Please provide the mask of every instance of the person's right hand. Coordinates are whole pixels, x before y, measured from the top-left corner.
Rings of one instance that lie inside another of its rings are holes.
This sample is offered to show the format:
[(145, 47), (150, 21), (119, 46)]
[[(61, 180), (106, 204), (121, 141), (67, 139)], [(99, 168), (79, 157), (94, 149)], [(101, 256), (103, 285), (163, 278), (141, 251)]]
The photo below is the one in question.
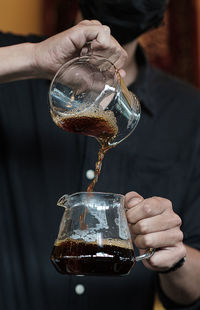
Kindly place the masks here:
[[(34, 69), (37, 77), (52, 79), (53, 76), (61, 66), (63, 64), (69, 60), (78, 56), (85, 50), (86, 43), (91, 42), (91, 48), (94, 53), (102, 56), (110, 60), (119, 69), (121, 69), (126, 59), (127, 55), (125, 51), (113, 37), (111, 36), (109, 27), (103, 25), (97, 20), (84, 20), (75, 26), (69, 29), (51, 37), (39, 43), (33, 44), (34, 56)], [(124, 75), (123, 69), (119, 72)]]

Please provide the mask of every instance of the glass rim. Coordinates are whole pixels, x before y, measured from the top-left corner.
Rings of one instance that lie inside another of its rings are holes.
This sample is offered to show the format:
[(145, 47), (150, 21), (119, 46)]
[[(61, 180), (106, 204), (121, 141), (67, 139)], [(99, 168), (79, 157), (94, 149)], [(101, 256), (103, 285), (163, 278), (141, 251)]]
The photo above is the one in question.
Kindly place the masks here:
[(102, 195), (110, 195), (117, 196), (122, 198), (126, 196), (125, 195), (116, 193), (108, 192), (94, 192), (80, 191), (81, 192), (76, 192), (69, 195), (67, 194), (68, 197), (70, 197), (80, 194), (84, 194), (89, 196), (89, 195), (93, 196), (92, 195), (104, 196)]
[(114, 198), (115, 197), (117, 197), (121, 199), (125, 200), (125, 195), (121, 194), (114, 193), (108, 192), (92, 192), (82, 191), (80, 192), (76, 192), (69, 195), (67, 194), (62, 195), (58, 200), (57, 202), (57, 206), (63, 207), (66, 208), (65, 204), (68, 200), (69, 199), (79, 195), (81, 196), (82, 195), (88, 196), (88, 197), (93, 195), (94, 197), (95, 195), (100, 197), (105, 195), (109, 196), (109, 195)]
[(82, 59), (95, 58), (100, 58), (105, 61), (110, 63), (113, 66), (115, 73), (116, 74), (118, 83), (116, 83), (116, 85), (117, 93), (120, 89), (120, 87), (119, 83), (120, 79), (120, 75), (119, 71), (113, 63), (108, 59), (100, 55), (96, 54), (91, 54), (89, 55), (79, 56), (71, 59), (67, 61), (63, 64), (62, 64), (53, 77), (50, 84), (49, 89), (48, 95), (49, 99), (50, 106), (53, 111), (53, 104), (51, 96), (51, 91), (53, 87), (53, 85), (57, 77), (63, 69), (65, 66), (69, 66), (78, 60)]

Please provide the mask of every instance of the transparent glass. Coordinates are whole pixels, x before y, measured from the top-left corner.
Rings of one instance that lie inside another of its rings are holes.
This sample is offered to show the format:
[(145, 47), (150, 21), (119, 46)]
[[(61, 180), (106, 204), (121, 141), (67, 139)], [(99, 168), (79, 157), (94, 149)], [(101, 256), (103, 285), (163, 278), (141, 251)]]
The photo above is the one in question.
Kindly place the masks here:
[(64, 207), (65, 209), (60, 226), (58, 236), (55, 242), (51, 257), (52, 262), (58, 271), (63, 274), (86, 275), (91, 275), (118, 276), (127, 275), (137, 261), (151, 257), (154, 253), (154, 249), (150, 249), (144, 254), (136, 257), (134, 251), (129, 229), (126, 217), (124, 205), (124, 196), (119, 194), (97, 192), (93, 193), (85, 192), (80, 192), (70, 195), (64, 195), (58, 200), (58, 205)]
[(55, 75), (50, 86), (49, 95), (50, 108), (52, 117), (54, 121), (58, 126), (67, 131), (79, 133), (95, 137), (101, 144), (106, 143), (114, 146), (130, 135), (137, 125), (140, 118), (140, 105), (138, 100), (134, 94), (127, 89), (116, 67), (108, 60), (100, 56), (94, 55), (83, 56), (78, 57), (64, 64)]

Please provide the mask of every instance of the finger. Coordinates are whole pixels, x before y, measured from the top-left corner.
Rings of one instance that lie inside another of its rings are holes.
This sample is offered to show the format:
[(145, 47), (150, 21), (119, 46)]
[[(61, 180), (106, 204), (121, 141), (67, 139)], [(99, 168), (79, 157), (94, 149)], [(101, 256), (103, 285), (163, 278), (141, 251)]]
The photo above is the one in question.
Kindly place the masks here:
[(101, 25), (103, 24), (99, 21), (95, 19), (91, 20), (91, 23), (99, 25)]
[(109, 59), (109, 61), (115, 65), (117, 69), (118, 69), (122, 68), (127, 58), (127, 54), (126, 52), (119, 44), (110, 34), (110, 28), (107, 26), (103, 25), (104, 29), (104, 32), (100, 32), (98, 37), (97, 38), (97, 39), (92, 42), (92, 48), (97, 51), (105, 58)]
[[(162, 199), (157, 197), (153, 197), (144, 200), (138, 204), (133, 208), (131, 208), (126, 212), (128, 222), (134, 224), (135, 224), (142, 219), (149, 218), (163, 213), (164, 211), (172, 209), (172, 205), (170, 201), (166, 199), (162, 198)], [(131, 204), (131, 200), (129, 204), (130, 206)]]
[(174, 228), (166, 231), (156, 232), (144, 235), (136, 235), (134, 239), (135, 246), (141, 249), (153, 248), (157, 248), (170, 247), (175, 245), (183, 240), (183, 235), (182, 231), (178, 228)]
[(85, 46), (86, 47), (83, 47), (80, 53), (80, 56), (84, 56), (88, 55), (89, 48)]
[(165, 212), (160, 215), (159, 215), (152, 217), (143, 219), (132, 225), (132, 230), (135, 235), (139, 235), (150, 234), (148, 233), (163, 231), (171, 229), (175, 227), (180, 227), (182, 222), (180, 217), (171, 210), (170, 212)]
[(73, 44), (76, 49), (82, 49), (86, 43), (91, 41), (91, 49), (106, 58), (110, 60), (118, 69), (122, 68), (123, 64), (124, 64), (127, 57), (127, 53), (119, 44), (110, 34), (110, 29), (107, 25), (103, 25), (98, 21), (94, 20), (90, 21), (88, 20), (84, 20), (67, 32), (71, 35), (68, 38)]
[(152, 267), (152, 269), (157, 270), (155, 269), (163, 270), (171, 268), (177, 262), (186, 255), (186, 249), (183, 243), (181, 242), (177, 244), (173, 247), (167, 247), (157, 251), (154, 254), (149, 260), (143, 263), (149, 265)]
[[(104, 25), (96, 25), (96, 27), (100, 27), (98, 29), (97, 37), (96, 38), (96, 42), (93, 42), (92, 48), (93, 47), (94, 49), (98, 48), (98, 44), (100, 44), (101, 49), (112, 48), (112, 43), (110, 33), (110, 28), (108, 26)], [(115, 43), (115, 49), (118, 45), (118, 43)]]
[(81, 22), (75, 26), (68, 30), (68, 35), (66, 39), (72, 42), (76, 49), (80, 49), (83, 48), (86, 43), (94, 40), (95, 41), (103, 48), (107, 48), (109, 47), (110, 37), (110, 33), (107, 26), (106, 29), (103, 25), (99, 24), (94, 24), (93, 22), (89, 21), (84, 21), (82, 22)]
[(89, 26), (92, 24), (98, 25), (102, 25), (100, 21), (93, 19), (95, 20), (89, 20), (85, 19), (87, 20), (81, 20), (83, 21), (79, 22), (79, 25), (88, 25), (86, 26), (90, 25)]
[(127, 58), (127, 54), (125, 50), (121, 47), (117, 41), (111, 36), (110, 39), (110, 49), (116, 52), (111, 52), (110, 57), (109, 55), (109, 59), (114, 65), (115, 63), (116, 68), (118, 69), (122, 68)]
[(144, 200), (143, 197), (136, 192), (133, 191), (128, 193), (125, 196), (125, 204), (126, 208), (130, 209), (131, 208), (135, 207), (136, 205)]

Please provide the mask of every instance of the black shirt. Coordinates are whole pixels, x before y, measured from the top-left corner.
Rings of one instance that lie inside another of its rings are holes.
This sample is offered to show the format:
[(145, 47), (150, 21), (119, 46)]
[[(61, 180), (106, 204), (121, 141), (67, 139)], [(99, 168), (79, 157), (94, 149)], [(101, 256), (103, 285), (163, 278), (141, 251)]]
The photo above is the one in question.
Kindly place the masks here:
[[(59, 224), (63, 212), (62, 208), (56, 206), (57, 199), (63, 195), (85, 190), (90, 182), (85, 175), (89, 169), (94, 169), (99, 145), (95, 139), (65, 132), (60, 129), (53, 123), (49, 112), (48, 95), (49, 82), (44, 80), (27, 80), (0, 85), (0, 242), (1, 246), (0, 265), (0, 308), (6, 310), (38, 310), (73, 309), (94, 310), (121, 309), (125, 307), (136, 310), (152, 309), (156, 287), (157, 274), (145, 268), (142, 262), (136, 264), (129, 276), (119, 278), (101, 277), (85, 277), (63, 276), (56, 271), (49, 260), (54, 241), (57, 236)], [(139, 47), (136, 55), (140, 70), (137, 81), (130, 88), (135, 92), (142, 104), (142, 116), (138, 126), (132, 135), (115, 148), (106, 154), (101, 174), (94, 190), (126, 194), (133, 190), (145, 197), (160, 196), (172, 200), (174, 211), (181, 216), (183, 222), (184, 242), (192, 247), (200, 249), (200, 127), (199, 123), (200, 107), (200, 95), (198, 91), (150, 66)], [(0, 33), (0, 46), (14, 44), (26, 41), (36, 41), (35, 37), (27, 38)], [(171, 309), (182, 309), (172, 302)], [(186, 309), (200, 309), (199, 305)], [(165, 298), (165, 306), (171, 302)]]

